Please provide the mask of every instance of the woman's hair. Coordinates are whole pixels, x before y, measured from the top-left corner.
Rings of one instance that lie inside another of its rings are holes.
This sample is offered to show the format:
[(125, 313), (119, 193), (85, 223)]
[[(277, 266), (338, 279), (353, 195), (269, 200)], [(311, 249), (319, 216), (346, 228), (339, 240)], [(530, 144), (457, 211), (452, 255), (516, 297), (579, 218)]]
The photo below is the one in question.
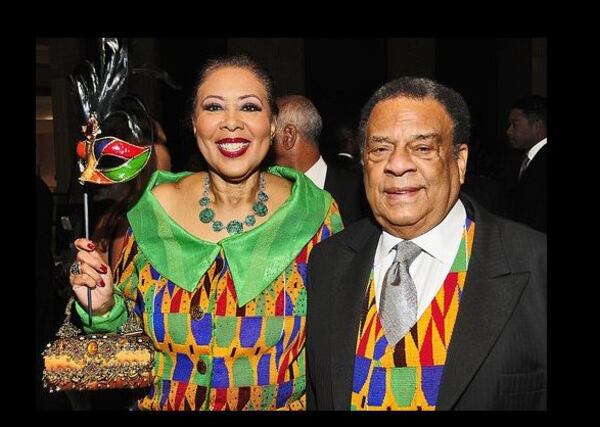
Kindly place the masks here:
[(275, 84), (266, 68), (246, 55), (242, 54), (236, 54), (210, 59), (206, 63), (199, 72), (197, 81), (194, 87), (191, 117), (195, 114), (197, 103), (197, 93), (198, 89), (204, 82), (210, 74), (219, 69), (224, 68), (238, 68), (245, 69), (256, 75), (263, 85), (267, 94), (267, 99), (272, 115), (277, 115), (277, 105), (275, 101)]

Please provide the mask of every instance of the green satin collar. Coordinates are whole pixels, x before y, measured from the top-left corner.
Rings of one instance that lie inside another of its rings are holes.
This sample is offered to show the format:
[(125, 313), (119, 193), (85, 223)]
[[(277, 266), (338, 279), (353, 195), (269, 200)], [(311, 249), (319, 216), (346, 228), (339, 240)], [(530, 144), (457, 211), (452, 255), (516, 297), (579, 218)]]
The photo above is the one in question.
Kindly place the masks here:
[(176, 182), (191, 174), (191, 172), (174, 173), (156, 170), (140, 199), (127, 215), (140, 251), (160, 274), (188, 291), (195, 289), (200, 280), (222, 249), (228, 263), (240, 306), (246, 304), (273, 282), (300, 252), (322, 225), (332, 202), (331, 195), (315, 186), (303, 173), (289, 168), (275, 166), (268, 169), (269, 173), (285, 178), (293, 183), (290, 197), (266, 222), (245, 232), (227, 237), (216, 244), (199, 239), (185, 230), (171, 219), (151, 192), (153, 188), (162, 183)]

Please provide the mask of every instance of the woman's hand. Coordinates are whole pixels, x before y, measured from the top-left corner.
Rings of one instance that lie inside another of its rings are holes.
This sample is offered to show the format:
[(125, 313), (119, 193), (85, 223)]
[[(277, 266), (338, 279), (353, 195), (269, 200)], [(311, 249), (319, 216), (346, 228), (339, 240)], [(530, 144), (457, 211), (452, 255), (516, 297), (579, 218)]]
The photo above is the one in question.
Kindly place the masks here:
[(82, 306), (87, 309), (88, 307), (87, 289), (92, 288), (92, 310), (94, 315), (99, 315), (104, 314), (110, 310), (114, 304), (114, 290), (112, 273), (110, 267), (105, 264), (96, 249), (95, 244), (91, 241), (83, 238), (79, 238), (74, 243), (78, 251), (76, 260), (79, 264), (79, 275), (70, 270), (69, 280), (77, 299)]

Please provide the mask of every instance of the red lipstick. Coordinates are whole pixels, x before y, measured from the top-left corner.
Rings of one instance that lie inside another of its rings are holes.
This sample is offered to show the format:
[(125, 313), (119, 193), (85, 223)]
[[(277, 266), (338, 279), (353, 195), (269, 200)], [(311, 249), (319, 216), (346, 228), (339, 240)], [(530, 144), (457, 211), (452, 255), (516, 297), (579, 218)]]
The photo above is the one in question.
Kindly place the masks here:
[(225, 156), (231, 158), (235, 158), (243, 155), (246, 151), (250, 145), (250, 141), (246, 139), (242, 138), (224, 138), (215, 142), (220, 152)]

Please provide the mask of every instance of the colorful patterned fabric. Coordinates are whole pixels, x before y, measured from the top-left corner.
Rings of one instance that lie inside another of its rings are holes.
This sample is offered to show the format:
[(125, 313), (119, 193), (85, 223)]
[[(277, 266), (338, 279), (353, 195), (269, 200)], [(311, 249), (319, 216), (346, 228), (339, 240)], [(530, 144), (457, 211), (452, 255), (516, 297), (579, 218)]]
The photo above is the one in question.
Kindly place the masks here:
[[(157, 350), (154, 369), (155, 381), (148, 394), (137, 402), (137, 408), (145, 410), (254, 410), (303, 409), (305, 405), (305, 331), (306, 297), (305, 285), (308, 259), (314, 245), (340, 230), (342, 225), (337, 205), (327, 193), (330, 201), (328, 208), (322, 215), (319, 225), (268, 285), (258, 291), (248, 302), (241, 305), (227, 248), (205, 242), (193, 252), (197, 254), (206, 248), (220, 247), (215, 257), (192, 289), (188, 290), (157, 270), (145, 247), (140, 243), (135, 228), (128, 231), (123, 252), (115, 272), (115, 281), (127, 297), (135, 299), (135, 310), (143, 320), (145, 332), (151, 337)], [(123, 300), (115, 295), (116, 305), (104, 318), (94, 317), (94, 330), (112, 330), (125, 319)], [(269, 259), (256, 261), (256, 268), (269, 268)], [(244, 234), (258, 231), (265, 232), (272, 217), (266, 223)], [(307, 197), (297, 192), (296, 181), (292, 189), (300, 200)], [(289, 199), (279, 210), (290, 209)], [(77, 312), (85, 319), (85, 311), (78, 307)], [(246, 262), (255, 259), (247, 255)]]
[(462, 240), (450, 271), (438, 293), (412, 329), (394, 346), (389, 345), (383, 331), (377, 311), (373, 273), (371, 273), (358, 335), (351, 400), (351, 410), (435, 410), (440, 382), (459, 307), (472, 247), (475, 225), (471, 220), (467, 218)]

